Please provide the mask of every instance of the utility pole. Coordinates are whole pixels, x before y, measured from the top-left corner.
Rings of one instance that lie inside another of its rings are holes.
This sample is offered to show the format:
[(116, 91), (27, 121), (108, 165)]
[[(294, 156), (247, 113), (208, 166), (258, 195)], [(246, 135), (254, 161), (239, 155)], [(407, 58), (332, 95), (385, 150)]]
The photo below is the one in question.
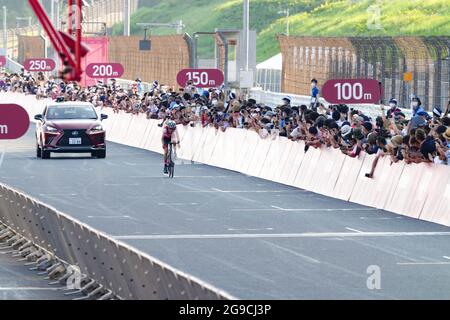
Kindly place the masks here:
[(130, 36), (130, 18), (131, 20), (130, 14), (131, 16), (130, 0), (124, 0), (124, 9), (123, 7), (124, 13), (124, 36)]
[(285, 9), (287, 10), (279, 11), (278, 14), (286, 14), (286, 35), (289, 36), (290, 34), (290, 20), (289, 22), (290, 15), (290, 11), (289, 9)]
[(286, 14), (287, 25), (287, 29), (286, 33), (288, 37), (290, 34), (290, 27), (289, 22), (290, 12), (288, 8), (286, 11)]
[(54, 25), (58, 30), (60, 27), (60, 4), (59, 0), (51, 0), (55, 2), (55, 16)]
[(51, 4), (51, 11), (50, 9), (51, 15), (50, 13), (51, 22), (54, 26), (55, 24), (55, 5), (54, 0), (50, 0)]
[(250, 4), (250, 0), (244, 0), (244, 14), (243, 18), (244, 26), (243, 25), (244, 33), (244, 43), (246, 47), (246, 56), (245, 71), (249, 71), (249, 61), (250, 33)]
[(3, 6), (3, 50), (6, 57), (8, 54), (8, 49), (7, 45), (8, 43), (7, 24), (7, 10), (6, 6)]

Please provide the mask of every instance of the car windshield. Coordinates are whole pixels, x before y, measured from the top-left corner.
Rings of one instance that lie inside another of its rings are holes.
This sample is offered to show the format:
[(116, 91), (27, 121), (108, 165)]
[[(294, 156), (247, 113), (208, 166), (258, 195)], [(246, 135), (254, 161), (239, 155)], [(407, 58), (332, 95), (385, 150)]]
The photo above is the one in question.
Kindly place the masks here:
[(93, 107), (89, 106), (52, 106), (48, 108), (47, 115), (47, 120), (58, 120), (81, 119), (93, 119), (91, 120), (97, 119), (97, 115)]

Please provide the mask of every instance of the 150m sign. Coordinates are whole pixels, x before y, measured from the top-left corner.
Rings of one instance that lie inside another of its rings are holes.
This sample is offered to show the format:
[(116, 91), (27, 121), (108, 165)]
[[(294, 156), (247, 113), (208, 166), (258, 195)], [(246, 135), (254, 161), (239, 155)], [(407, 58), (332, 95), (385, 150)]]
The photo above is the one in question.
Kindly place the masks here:
[(199, 88), (208, 88), (217, 87), (221, 86), (224, 82), (224, 76), (222, 71), (217, 69), (184, 69), (179, 72), (177, 76), (177, 82), (180, 87), (185, 87), (190, 80), (193, 85)]
[(323, 87), (323, 97), (327, 102), (335, 104), (368, 104), (377, 103), (380, 101), (382, 94), (382, 85), (377, 80), (369, 79), (337, 79), (333, 80), (330, 80), (325, 83)]
[(86, 70), (86, 74), (88, 77), (96, 79), (115, 78), (121, 77), (124, 73), (124, 68), (122, 64), (118, 63), (92, 63), (87, 66)]

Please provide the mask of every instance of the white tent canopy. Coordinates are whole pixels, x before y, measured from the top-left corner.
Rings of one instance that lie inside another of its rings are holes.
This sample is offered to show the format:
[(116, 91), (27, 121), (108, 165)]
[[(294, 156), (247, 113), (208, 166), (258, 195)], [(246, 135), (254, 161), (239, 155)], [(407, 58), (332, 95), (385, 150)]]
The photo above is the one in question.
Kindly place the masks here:
[(260, 69), (278, 70), (282, 70), (282, 54), (280, 53), (257, 65), (257, 69), (262, 70)]

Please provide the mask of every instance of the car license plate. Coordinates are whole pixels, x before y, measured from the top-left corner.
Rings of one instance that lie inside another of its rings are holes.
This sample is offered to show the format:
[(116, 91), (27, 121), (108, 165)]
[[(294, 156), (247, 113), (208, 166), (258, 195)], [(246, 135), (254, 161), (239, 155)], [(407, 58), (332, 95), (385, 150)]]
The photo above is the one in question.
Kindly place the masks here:
[(72, 145), (81, 145), (82, 143), (82, 139), (80, 138), (69, 138), (69, 144)]

